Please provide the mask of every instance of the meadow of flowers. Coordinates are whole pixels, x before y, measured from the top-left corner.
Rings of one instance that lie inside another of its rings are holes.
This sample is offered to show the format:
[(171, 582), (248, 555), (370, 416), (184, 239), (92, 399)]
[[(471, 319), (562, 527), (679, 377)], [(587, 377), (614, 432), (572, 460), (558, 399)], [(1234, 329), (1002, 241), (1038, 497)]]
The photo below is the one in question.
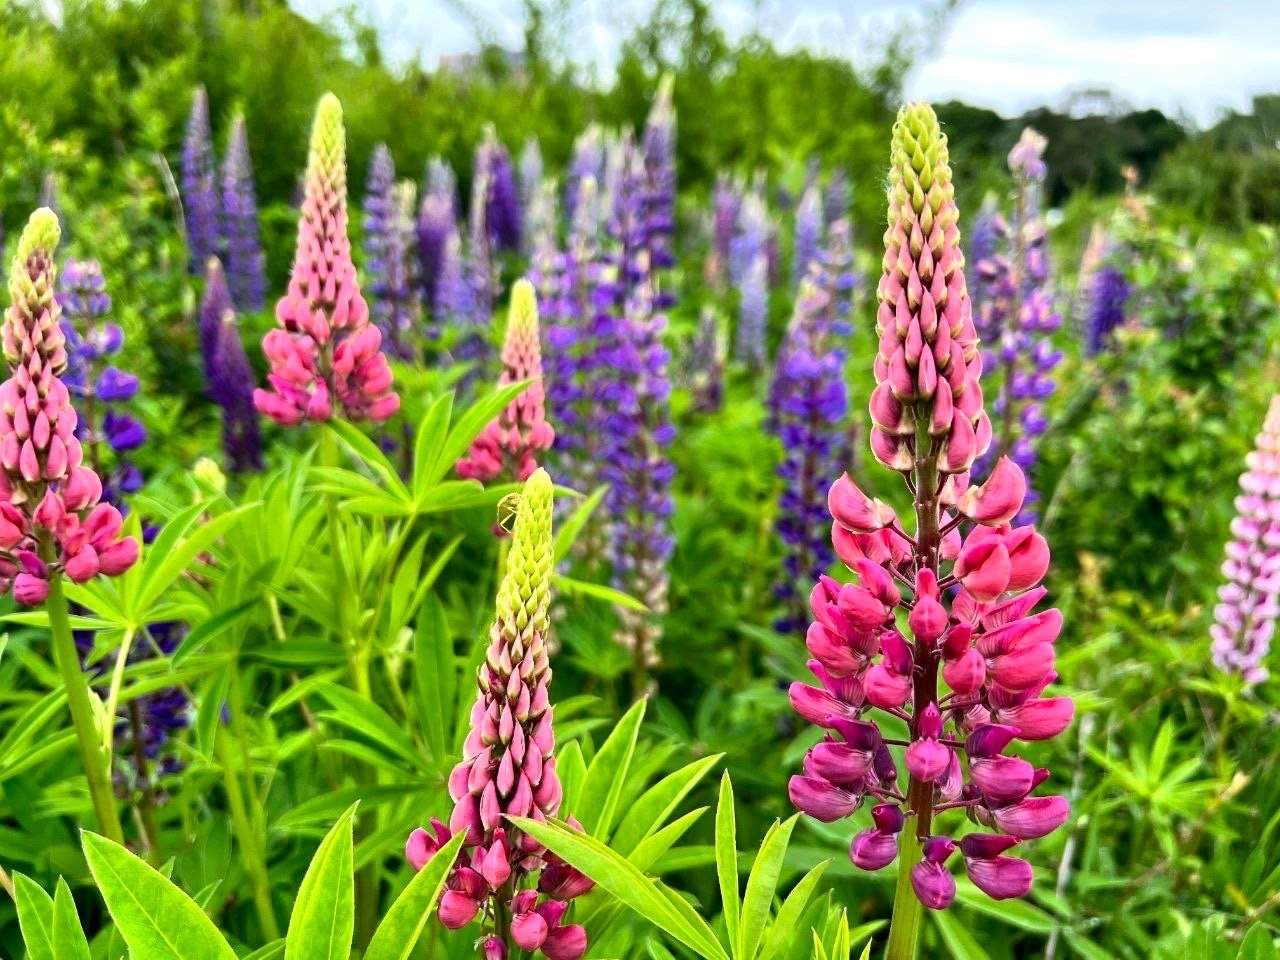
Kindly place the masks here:
[(241, 105), (184, 86), (181, 144), (118, 199), (77, 196), (74, 181), (48, 177), (18, 218), (7, 210), (0, 446), (0, 956), (33, 960), (349, 960), (580, 958), (1262, 960), (1280, 956), (1280, 691), (1269, 671), (1280, 596), (1280, 256), (1274, 224), (1211, 228), (1131, 179), (1124, 191), (1052, 207), (1047, 137), (1031, 126), (1014, 133), (991, 189), (967, 193), (960, 153), (932, 105), (908, 101), (873, 132), (879, 178), (863, 183), (817, 149), (785, 176), (729, 165), (689, 188), (682, 179), (677, 78), (652, 76), (640, 124), (585, 124), (561, 163), (483, 123), (461, 170), (439, 155), (408, 171), (386, 142), (351, 156), (359, 115), (327, 92), (299, 122), (295, 202), (263, 211), (255, 168), (263, 143)]

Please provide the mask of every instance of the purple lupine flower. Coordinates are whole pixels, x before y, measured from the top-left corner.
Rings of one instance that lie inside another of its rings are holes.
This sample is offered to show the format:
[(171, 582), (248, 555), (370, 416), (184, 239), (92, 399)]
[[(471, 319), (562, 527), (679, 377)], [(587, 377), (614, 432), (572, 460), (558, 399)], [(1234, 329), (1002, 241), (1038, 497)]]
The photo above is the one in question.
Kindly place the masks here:
[(849, 408), (844, 376), (844, 352), (839, 345), (849, 332), (848, 324), (839, 316), (833, 281), (826, 277), (816, 261), (811, 261), (813, 272), (801, 281), (790, 326), (778, 357), (777, 368), (770, 393), (771, 429), (780, 438), (785, 456), (777, 471), (784, 481), (775, 528), (785, 548), (784, 572), (774, 591), (785, 611), (775, 623), (777, 631), (788, 634), (807, 625), (807, 605), (797, 583), (810, 582), (826, 572), (836, 557), (831, 547), (825, 493), (829, 478), (837, 473), (846, 440), (843, 425)]
[(67, 344), (68, 366), (63, 378), (79, 414), (77, 431), (90, 464), (103, 481), (102, 499), (127, 512), (122, 497), (141, 489), (142, 476), (127, 455), (145, 443), (147, 433), (142, 423), (124, 409), (139, 391), (139, 378), (106, 363), (107, 358), (120, 354), (124, 340), (120, 327), (108, 320), (112, 305), (98, 261), (67, 260), (59, 279), (58, 299), (62, 309), (61, 328)]
[(1227, 544), (1222, 573), (1225, 581), (1218, 591), (1219, 602), (1215, 608), (1215, 622), (1210, 630), (1213, 662), (1222, 672), (1239, 675), (1247, 687), (1267, 679), (1269, 672), (1265, 664), (1280, 611), (1280, 394), (1272, 399), (1261, 433), (1257, 437), (1254, 449), (1246, 458), (1246, 471), (1240, 478), (1241, 493), (1235, 501), (1237, 514), (1231, 525), (1232, 540)]
[(1131, 290), (1129, 283), (1123, 271), (1113, 263), (1105, 262), (1096, 268), (1090, 281), (1087, 313), (1085, 321), (1085, 354), (1094, 357), (1106, 347), (1114, 330), (1125, 322), (1125, 313)]
[(576, 138), (571, 159), (566, 174), (564, 208), (567, 222), (573, 223), (577, 215), (581, 185), (588, 177), (593, 183), (595, 192), (598, 198), (604, 174), (604, 135), (598, 124), (592, 124)]
[[(1012, 228), (997, 216), (991, 228), (1007, 253), (997, 253), (976, 265), (985, 299), (974, 324), (983, 343), (987, 345), (983, 361), (992, 385), (995, 441), (989, 454), (977, 463), (974, 476), (987, 476), (996, 457), (1006, 454), (1027, 474), (1035, 462), (1035, 440), (1048, 427), (1040, 404), (1055, 392), (1052, 372), (1062, 358), (1049, 339), (1062, 322), (1051, 301), (1046, 229), (1038, 215), (1039, 191), (1046, 170), (1040, 158), (1045, 140), (1028, 127), (1009, 159), (1016, 186), (1016, 201)], [(1034, 521), (1037, 493), (1029, 490), (1023, 512), (1016, 522)]]
[(843, 168), (836, 168), (830, 175), (823, 197), (823, 215), (826, 222), (830, 223), (840, 220), (849, 219), (852, 200), (852, 193), (848, 177)]
[[(666, 612), (669, 561), (675, 545), (668, 528), (674, 505), (671, 489), (675, 469), (664, 452), (676, 435), (670, 420), (670, 387), (667, 371), (669, 356), (663, 342), (667, 316), (655, 307), (657, 281), (647, 243), (656, 236), (645, 197), (653, 197), (652, 170), (629, 138), (620, 146), (621, 164), (609, 225), (611, 270), (599, 293), (609, 305), (616, 325), (609, 342), (608, 370), (611, 378), (602, 392), (611, 414), (605, 435), (612, 441), (604, 456), (604, 480), (610, 484), (608, 503), (612, 532), (615, 585), (639, 599), (657, 616)], [(644, 688), (647, 668), (656, 663), (661, 626), (650, 616), (621, 609), (617, 640), (634, 653), (636, 692)]]
[(207, 259), (218, 251), (219, 203), (211, 137), (207, 93), (202, 85), (195, 89), (184, 141), (181, 169), (181, 196), (184, 210), (189, 257), (189, 269), (192, 275), (199, 275), (204, 269)]
[[(641, 211), (644, 245), (648, 249), (652, 270), (665, 270), (675, 265), (674, 239), (675, 229), (676, 170), (675, 165), (676, 119), (672, 98), (672, 80), (668, 75), (662, 81), (646, 122), (642, 147), (645, 172), (644, 186), (641, 198)], [(654, 289), (655, 306), (661, 309), (670, 307), (674, 301), (667, 291)]]
[[(113, 780), (118, 796), (127, 797), (139, 793), (151, 793), (152, 803), (157, 802), (164, 781), (181, 773), (186, 766), (174, 748), (174, 737), (190, 726), (193, 714), (191, 702), (181, 687), (167, 687), (134, 699), (124, 706), (116, 720)], [(132, 665), (158, 657), (172, 656), (187, 632), (186, 624), (176, 621), (166, 621), (148, 625), (130, 649), (128, 660)]]
[(792, 275), (793, 283), (798, 284), (808, 275), (811, 264), (817, 259), (823, 239), (824, 226), (822, 202), (816, 183), (806, 188), (796, 209), (794, 232)]
[(200, 336), (208, 397), (221, 407), (223, 422), (223, 444), (228, 469), (237, 473), (261, 469), (260, 425), (253, 399), (254, 377), (242, 344), (234, 311), (221, 265), (217, 258), (210, 258), (206, 273), (205, 292), (200, 311)]
[(732, 178), (728, 174), (722, 173), (717, 176), (712, 202), (711, 245), (707, 270), (708, 285), (721, 292), (728, 285), (731, 249), (741, 211), (742, 197)]
[(761, 195), (754, 191), (744, 196), (738, 222), (738, 231), (730, 246), (729, 269), (730, 280), (739, 292), (739, 315), (735, 338), (735, 360), (753, 370), (762, 369), (767, 357), (767, 332), (769, 275), (766, 245), (769, 229), (768, 216)]
[(486, 127), (485, 136), (476, 149), (473, 193), (482, 192), (482, 223), (486, 231), (490, 250), (516, 251), (520, 249), (520, 239), (522, 230), (520, 200), (511, 157), (505, 146), (497, 138), (492, 125)]
[(237, 114), (232, 123), (231, 133), (223, 166), (222, 185), (222, 232), (227, 254), (227, 278), (233, 300), (242, 310), (255, 311), (262, 309), (265, 295), (265, 260), (261, 245), (257, 205), (246, 123), (243, 114)]
[[(857, 582), (820, 577), (809, 598), (814, 618), (805, 637), (818, 687), (794, 683), (789, 694), (796, 712), (828, 733), (806, 754), (802, 774), (792, 778), (788, 793), (798, 809), (826, 823), (841, 820), (872, 799), (872, 826), (852, 837), (852, 864), (871, 871), (891, 864), (901, 848), (900, 889), (908, 882), (926, 908), (945, 909), (956, 893), (946, 863), (958, 844), (948, 836), (950, 812), (962, 812), (993, 832), (967, 835), (958, 845), (974, 885), (996, 899), (1026, 895), (1032, 884), (1030, 865), (1002, 855), (1022, 840), (1046, 836), (1070, 815), (1065, 797), (1031, 795), (1050, 773), (1004, 751), (1016, 740), (1047, 740), (1066, 730), (1075, 709), (1070, 698), (1040, 696), (1054, 678), (1054, 645), (1063, 624), (1059, 610), (1032, 613), (1047, 591), (1039, 585), (1049, 565), (1048, 545), (1032, 526), (1010, 527), (1026, 492), (1021, 469), (1002, 457), (984, 484), (970, 487), (967, 471), (992, 441), (978, 380), (983, 368), (968, 299), (946, 139), (927, 104), (903, 106), (893, 132), (883, 273), (878, 286), (876, 386), (871, 399), (871, 450), (877, 462), (902, 475), (914, 495), (915, 524), (909, 531), (891, 507), (864, 494), (845, 473), (828, 491), (833, 547)], [(874, 720), (876, 708), (907, 724), (909, 741), (899, 760)], [(901, 942), (899, 923), (918, 924), (918, 911), (895, 912), (889, 942)], [(900, 761), (911, 779), (901, 783)], [(941, 697), (939, 677), (951, 691)]]
[(416, 225), (417, 230), (419, 267), (418, 274), (423, 307), (431, 317), (432, 322), (427, 331), (428, 338), (435, 339), (439, 337), (439, 291), (447, 240), (457, 227), (457, 186), (452, 170), (442, 161), (436, 159), (431, 161)]
[(722, 408), (724, 396), (724, 381), (725, 351), (717, 313), (713, 307), (705, 304), (700, 313), (698, 326), (691, 340), (685, 359), (685, 379), (692, 397), (692, 408), (701, 413), (714, 413)]
[(526, 256), (531, 255), (535, 247), (535, 237), (540, 233), (553, 228), (554, 221), (550, 225), (540, 221), (548, 211), (546, 204), (540, 201), (543, 185), (544, 166), (540, 145), (537, 136), (529, 136), (521, 151), (518, 174), (519, 186), (519, 200), (522, 213), (524, 252)]
[(378, 144), (371, 157), (364, 202), (364, 247), (367, 257), (373, 319), (381, 331), (389, 352), (401, 359), (410, 360), (415, 356), (411, 337), (416, 324), (417, 307), (413, 277), (412, 236), (414, 227), (412, 217), (414, 202), (412, 183), (396, 184), (394, 159), (385, 144)]
[[(966, 246), (966, 263), (973, 265), (977, 269), (979, 265), (993, 258), (999, 253), (1006, 239), (1007, 227), (1002, 226), (1003, 221), (992, 202), (985, 202), (975, 218)], [(975, 323), (980, 325), (986, 300), (983, 282), (976, 282), (970, 292), (970, 295)], [(983, 336), (983, 332), (980, 327), (978, 335)]]

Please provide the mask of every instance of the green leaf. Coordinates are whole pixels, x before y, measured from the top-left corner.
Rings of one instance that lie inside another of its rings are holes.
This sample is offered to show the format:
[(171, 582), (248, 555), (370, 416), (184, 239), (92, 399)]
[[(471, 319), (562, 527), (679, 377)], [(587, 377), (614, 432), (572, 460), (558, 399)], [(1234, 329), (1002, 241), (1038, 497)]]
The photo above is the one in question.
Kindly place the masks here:
[(275, 960), (284, 956), (286, 943), (284, 939), (278, 939), (247, 955), (243, 960)]
[(693, 950), (705, 960), (730, 960), (708, 925), (688, 903), (661, 884), (652, 880), (628, 861), (594, 838), (575, 830), (556, 820), (540, 823), (524, 818), (508, 818), (519, 828), (595, 881), (597, 885), (673, 938)]
[(1251, 928), (1244, 938), (1238, 954), (1238, 960), (1276, 960), (1277, 952), (1271, 933), (1266, 924), (1258, 923)]
[(767, 923), (786, 852), (798, 815), (780, 823), (775, 821), (762, 842), (747, 883), (739, 930), (739, 957), (754, 960)]
[(800, 929), (800, 921), (830, 861), (825, 861), (814, 866), (794, 887), (781, 906), (770, 928), (769, 934), (759, 960), (772, 960), (797, 934)]
[(153, 605), (188, 568), (196, 558), (243, 519), (249, 513), (257, 510), (261, 504), (251, 503), (214, 517), (194, 532), (172, 545), (163, 553), (159, 548), (160, 538), (168, 528), (158, 536), (156, 542), (147, 552), (138, 590), (132, 599), (133, 626), (140, 628), (151, 619), (147, 615)]
[(554, 586), (558, 592), (570, 596), (583, 596), (619, 606), (639, 612), (648, 612), (648, 607), (639, 600), (620, 590), (606, 585), (585, 581), (559, 574), (554, 574), (552, 580)]
[[(452, 392), (441, 395), (428, 409), (416, 427), (414, 461), (412, 485), (414, 500), (420, 500), (443, 472), (437, 473), (441, 455), (448, 433), (448, 427), (452, 412), (453, 396)], [(445, 471), (452, 465), (447, 464)]]
[(426, 475), (432, 485), (438, 483), (453, 465), (458, 461), (489, 422), (495, 418), (505, 407), (528, 387), (531, 381), (526, 380), (499, 388), (475, 402), (450, 430), (432, 470)]
[(650, 788), (633, 803), (610, 840), (611, 846), (625, 855), (632, 853), (636, 846), (663, 825), (679, 804), (714, 766), (723, 759), (723, 754), (712, 754), (692, 762), (668, 775)]
[(586, 831), (594, 835), (607, 838), (612, 827), (618, 804), (634, 754), (640, 727), (645, 713), (646, 701), (641, 700), (632, 706), (618, 723), (590, 764), (580, 797), (575, 801), (575, 809), (581, 812), (581, 821)]
[(371, 470), (377, 474), (394, 497), (406, 501), (411, 499), (408, 489), (400, 478), (398, 471), (378, 445), (356, 426), (341, 419), (332, 419), (327, 424), (346, 447)]
[(355, 916), (353, 819), (358, 803), (348, 808), (321, 843), (305, 875), (293, 909), (286, 939), (286, 957), (309, 960), (348, 960), (351, 950)]
[(58, 881), (54, 900), (52, 945), (54, 957), (58, 960), (90, 960), (89, 945), (82, 929), (71, 892), (64, 879), (60, 877)]
[(715, 849), (718, 883), (731, 950), (735, 957), (740, 956), (740, 911), (736, 840), (736, 815), (732, 785), (727, 769), (722, 776), (716, 813), (715, 834)]
[(408, 960), (433, 914), (438, 899), (441, 895), (458, 852), (465, 837), (464, 833), (454, 836), (411, 881), (389, 910), (378, 927), (363, 960)]
[(321, 719), (338, 723), (360, 733), (369, 738), (371, 742), (403, 760), (409, 767), (431, 772), (411, 739), (395, 721), (380, 707), (351, 690), (329, 682), (318, 687), (318, 693), (335, 708), (318, 714)]
[(27, 948), (27, 960), (56, 960), (56, 955), (53, 951), (54, 900), (37, 884), (22, 874), (14, 872), (13, 878), (16, 906), (21, 934)]
[(457, 665), (453, 639), (444, 607), (437, 594), (431, 593), (420, 609), (415, 638), (415, 686), (421, 730), (432, 759), (442, 767), (451, 755), (455, 699), (457, 692)]
[(988, 954), (952, 911), (928, 911), (935, 923), (950, 956), (957, 960), (992, 960)]
[(209, 919), (190, 898), (161, 874), (115, 842), (86, 831), (82, 836), (82, 847), (90, 869), (117, 928), (134, 956), (148, 960), (236, 960), (236, 955)]
[(555, 533), (554, 544), (554, 560), (557, 564), (568, 556), (570, 550), (592, 515), (608, 492), (608, 486), (604, 485), (599, 487), (576, 507), (573, 513), (563, 522)]

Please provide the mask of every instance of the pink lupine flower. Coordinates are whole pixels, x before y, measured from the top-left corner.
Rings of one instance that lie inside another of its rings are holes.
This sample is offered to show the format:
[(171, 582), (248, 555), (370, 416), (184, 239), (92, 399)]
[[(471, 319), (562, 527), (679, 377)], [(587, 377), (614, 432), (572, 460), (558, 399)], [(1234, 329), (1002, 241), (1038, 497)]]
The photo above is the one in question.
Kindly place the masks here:
[(0, 543), (0, 592), (12, 589), (17, 602), (28, 605), (40, 604), (49, 594), (49, 577), (58, 572), (81, 584), (98, 575), (119, 576), (138, 560), (138, 541), (122, 535), (122, 517), (113, 505), (98, 502), (102, 492), (101, 479), (82, 460), (82, 448), (76, 436), (77, 416), (61, 376), (67, 365), (65, 342), (59, 320), (61, 309), (54, 296), (57, 268), (53, 258), (61, 233), (56, 215), (45, 207), (33, 213), (19, 241), (9, 280), (11, 304), (3, 319), (3, 350), (11, 376), (0, 385)]
[(522, 279), (514, 284), (502, 357), (504, 368), (498, 382), (499, 387), (528, 380), (532, 382), (497, 418), (489, 423), (457, 465), (458, 474), (463, 477), (488, 482), (504, 475), (513, 480), (524, 481), (538, 468), (537, 456), (550, 448), (555, 438), (554, 430), (546, 418), (537, 303), (533, 285)]
[[(964, 862), (976, 885), (996, 898), (1024, 895), (1031, 886), (1031, 865), (1003, 853), (1021, 840), (1044, 836), (1065, 822), (1069, 812), (1064, 797), (1032, 795), (1049, 774), (1007, 750), (1016, 742), (1051, 738), (1065, 730), (1075, 709), (1069, 697), (1041, 697), (1054, 678), (1055, 644), (1063, 623), (1058, 610), (1036, 611), (1050, 559), (1048, 545), (1033, 526), (1010, 527), (1026, 496), (1026, 480), (1016, 463), (1001, 457), (982, 486), (969, 485), (968, 468), (990, 447), (991, 429), (980, 386), (982, 363), (968, 299), (946, 143), (930, 107), (912, 104), (901, 111), (894, 131), (884, 272), (879, 287), (877, 386), (870, 402), (872, 451), (877, 461), (905, 475), (914, 497), (915, 524), (910, 533), (891, 507), (864, 494), (847, 474), (834, 481), (829, 496), (833, 546), (855, 577), (846, 585), (822, 576), (809, 598), (814, 620), (805, 638), (819, 686), (794, 683), (789, 696), (796, 711), (828, 733), (809, 753), (788, 791), (798, 809), (830, 823), (873, 801), (872, 826), (854, 836), (849, 855), (856, 866), (874, 871), (899, 858), (919, 901), (931, 909), (945, 909), (955, 897), (955, 882), (947, 864), (957, 845), (945, 830), (948, 811), (962, 811), (998, 832), (959, 842)], [(886, 741), (873, 721), (875, 708), (893, 714), (909, 725), (909, 741)], [(909, 782), (899, 785), (899, 763), (905, 764)]]
[(256, 409), (287, 427), (306, 420), (324, 421), (340, 413), (353, 420), (385, 421), (399, 410), (399, 397), (392, 389), (392, 375), (381, 347), (381, 332), (370, 322), (368, 306), (360, 290), (348, 239), (345, 140), (341, 105), (331, 93), (320, 100), (314, 123), (293, 269), (286, 295), (277, 303), (276, 314), (280, 326), (264, 336), (263, 351), (270, 363), (269, 388), (254, 391)]
[(1280, 608), (1280, 394), (1272, 399), (1262, 430), (1246, 460), (1246, 471), (1240, 478), (1241, 492), (1235, 502), (1237, 514), (1231, 525), (1232, 540), (1226, 545), (1226, 559), (1222, 566), (1223, 584), (1219, 589), (1214, 623), (1210, 630), (1213, 662), (1223, 672), (1240, 675), (1246, 686), (1254, 686), (1269, 676), (1265, 665)]
[[(449, 777), (449, 789), (455, 805), (448, 825), (432, 819), (432, 832), (419, 828), (407, 838), (406, 859), (418, 871), (457, 833), (467, 837), (439, 905), (439, 920), (450, 929), (462, 929), (479, 916), (493, 928), (478, 946), (485, 956), (505, 957), (508, 941), (527, 951), (541, 950), (547, 960), (577, 960), (586, 952), (587, 938), (582, 926), (563, 923), (571, 901), (592, 889), (593, 881), (508, 824), (508, 815), (541, 821), (558, 814), (562, 794), (554, 756), (555, 741), (549, 692), (551, 673), (547, 645), (553, 553), (552, 528), (552, 482), (541, 468), (527, 480), (518, 509), (506, 574), (498, 592), (497, 611), (484, 664), (479, 671), (479, 693), (471, 713), (471, 730), (463, 746), (463, 758)], [(526, 878), (537, 876), (536, 888), (523, 889)], [(498, 921), (499, 915), (510, 919), (505, 929)]]

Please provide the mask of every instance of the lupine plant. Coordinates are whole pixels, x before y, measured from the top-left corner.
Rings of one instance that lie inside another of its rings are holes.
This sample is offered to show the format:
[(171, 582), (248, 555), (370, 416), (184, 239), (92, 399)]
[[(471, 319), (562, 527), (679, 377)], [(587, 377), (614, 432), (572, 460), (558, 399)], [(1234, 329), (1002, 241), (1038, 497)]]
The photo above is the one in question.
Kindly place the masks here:
[(1104, 261), (1094, 271), (1089, 281), (1088, 303), (1084, 326), (1084, 344), (1086, 355), (1096, 355), (1106, 348), (1115, 330), (1125, 322), (1127, 305), (1131, 292), (1129, 283), (1123, 271), (1113, 263)]
[[(1065, 797), (1032, 795), (1049, 774), (1004, 751), (1012, 742), (1048, 739), (1064, 731), (1074, 712), (1071, 699), (1040, 697), (1053, 678), (1054, 646), (1063, 619), (1056, 609), (1032, 613), (1046, 591), (1038, 585), (1049, 565), (1048, 546), (1032, 526), (1008, 527), (1022, 505), (1026, 485), (1019, 467), (1003, 456), (984, 485), (970, 486), (967, 473), (991, 442), (991, 426), (981, 400), (982, 359), (968, 299), (947, 143), (931, 108), (916, 103), (901, 109), (893, 133), (883, 275), (878, 288), (876, 388), (871, 401), (871, 448), (877, 462), (903, 476), (912, 492), (916, 526), (909, 533), (891, 507), (862, 493), (846, 474), (829, 491), (833, 546), (857, 579), (847, 584), (822, 576), (810, 596), (814, 619), (806, 639), (819, 687), (795, 683), (790, 692), (796, 711), (829, 734), (805, 756), (804, 773), (791, 779), (789, 794), (799, 809), (825, 823), (847, 818), (870, 797), (872, 825), (854, 836), (849, 854), (855, 866), (870, 871), (900, 862), (887, 960), (915, 957), (923, 907), (944, 910), (955, 898), (956, 884), (946, 864), (958, 847), (973, 884), (994, 898), (1023, 896), (1031, 889), (1032, 866), (1007, 852), (1023, 840), (1045, 836), (1067, 820)], [(889, 738), (868, 714), (875, 708), (908, 725), (907, 739)], [(954, 836), (950, 811), (964, 811), (990, 831)]]
[(411, 359), (414, 353), (412, 338), (416, 322), (415, 311), (417, 303), (412, 272), (415, 258), (412, 250), (414, 194), (412, 184), (397, 184), (393, 156), (384, 143), (375, 148), (370, 164), (364, 202), (364, 242), (375, 321), (390, 352), (401, 359)]
[[(447, 241), (456, 230), (457, 210), (457, 188), (452, 169), (437, 159), (430, 162), (416, 223), (419, 264), (418, 276), (423, 307), (435, 320), (439, 307), (439, 294)], [(439, 334), (434, 324), (428, 335), (433, 338)]]
[(226, 250), (227, 279), (234, 302), (241, 310), (254, 311), (262, 309), (266, 287), (264, 255), (261, 246), (256, 194), (249, 146), (247, 125), (243, 113), (237, 113), (232, 122), (231, 131), (223, 163), (221, 190), (221, 232)]
[(1227, 545), (1222, 574), (1226, 581), (1219, 589), (1219, 602), (1214, 610), (1215, 622), (1211, 629), (1213, 662), (1222, 672), (1237, 674), (1249, 687), (1266, 679), (1269, 673), (1266, 662), (1280, 609), (1280, 396), (1273, 398), (1254, 450), (1248, 455), (1246, 472), (1240, 477), (1240, 494), (1236, 500), (1237, 515), (1231, 526), (1232, 539)]
[(181, 170), (182, 198), (189, 255), (189, 271), (194, 275), (202, 274), (207, 258), (217, 253), (219, 232), (219, 200), (211, 136), (208, 98), (204, 86), (199, 86), (194, 92), (183, 147)]
[(767, 332), (769, 271), (767, 245), (769, 229), (768, 216), (762, 196), (753, 190), (743, 198), (739, 214), (737, 232), (730, 245), (729, 276), (739, 293), (738, 320), (735, 337), (735, 360), (752, 370), (762, 369), (767, 357)]
[(228, 469), (235, 473), (262, 469), (259, 417), (254, 402), (253, 373), (244, 349), (224, 273), (218, 258), (211, 258), (206, 272), (205, 291), (200, 310), (200, 338), (208, 396), (221, 408), (223, 448)]

